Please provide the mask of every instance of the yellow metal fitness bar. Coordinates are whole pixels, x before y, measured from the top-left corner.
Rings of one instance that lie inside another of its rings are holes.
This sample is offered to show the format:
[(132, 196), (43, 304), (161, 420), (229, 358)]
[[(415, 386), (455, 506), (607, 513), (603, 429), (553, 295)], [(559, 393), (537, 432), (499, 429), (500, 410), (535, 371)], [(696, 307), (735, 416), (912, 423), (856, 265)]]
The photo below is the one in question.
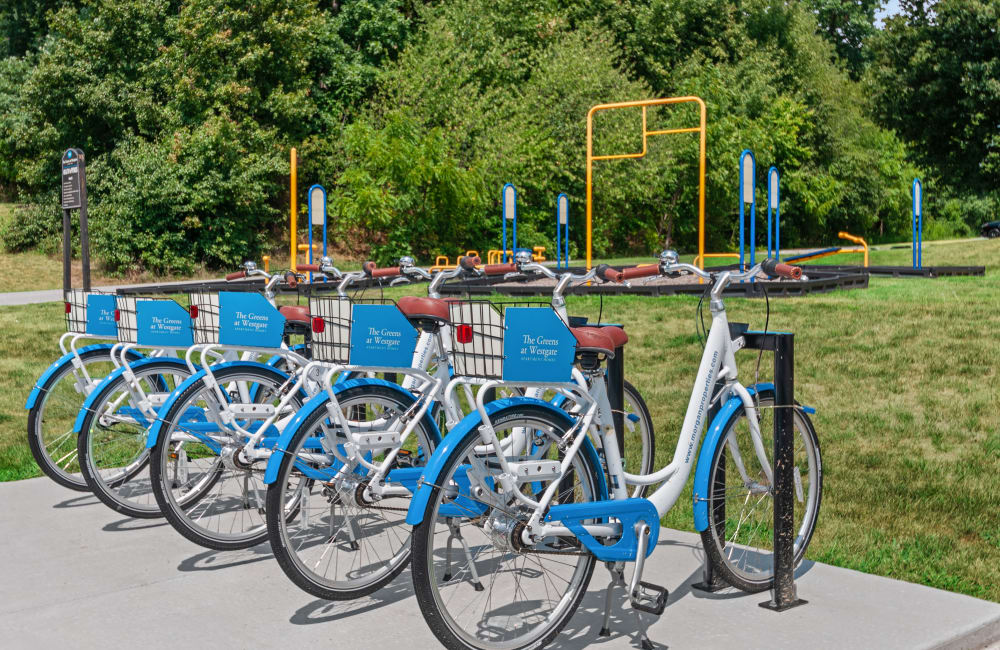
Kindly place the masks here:
[[(698, 249), (699, 259), (703, 262), (705, 256), (704, 245), (705, 182), (706, 164), (706, 105), (700, 97), (688, 96), (684, 97), (665, 98), (603, 104), (593, 106), (587, 114), (586, 163), (586, 262), (588, 271), (592, 266), (592, 186), (594, 161), (642, 158), (647, 154), (647, 140), (648, 136), (688, 133), (699, 133), (699, 211)], [(597, 112), (625, 108), (642, 108), (642, 151), (633, 153), (613, 154), (595, 156), (593, 152), (593, 117)], [(697, 127), (656, 130), (647, 130), (647, 107), (652, 106), (680, 104), (682, 103), (696, 103), (700, 110), (700, 121)]]

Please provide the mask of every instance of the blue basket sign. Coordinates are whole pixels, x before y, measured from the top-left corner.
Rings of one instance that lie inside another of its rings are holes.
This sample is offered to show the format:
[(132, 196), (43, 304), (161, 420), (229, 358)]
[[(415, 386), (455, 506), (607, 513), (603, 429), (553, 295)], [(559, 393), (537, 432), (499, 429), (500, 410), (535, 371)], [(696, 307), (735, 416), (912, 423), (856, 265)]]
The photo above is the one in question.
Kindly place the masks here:
[(117, 308), (115, 295), (107, 294), (91, 294), (87, 296), (86, 309), (86, 333), (99, 336), (117, 337), (117, 324), (115, 320), (115, 312)]
[(219, 343), (223, 345), (271, 348), (281, 348), (285, 325), (285, 318), (263, 295), (256, 293), (228, 292), (219, 292)]
[(417, 340), (417, 331), (395, 305), (354, 304), (350, 342), (350, 365), (367, 366), (408, 368), (412, 366), (413, 355)]
[(502, 377), (505, 381), (569, 382), (572, 377), (572, 368), (575, 356), (576, 340), (571, 331), (553, 310), (534, 307), (508, 307), (504, 315), (504, 334), (503, 349), (504, 359)]
[(172, 300), (136, 300), (136, 316), (137, 324), (136, 341), (138, 345), (154, 347), (190, 347), (193, 343), (193, 335), (190, 316), (187, 310)]

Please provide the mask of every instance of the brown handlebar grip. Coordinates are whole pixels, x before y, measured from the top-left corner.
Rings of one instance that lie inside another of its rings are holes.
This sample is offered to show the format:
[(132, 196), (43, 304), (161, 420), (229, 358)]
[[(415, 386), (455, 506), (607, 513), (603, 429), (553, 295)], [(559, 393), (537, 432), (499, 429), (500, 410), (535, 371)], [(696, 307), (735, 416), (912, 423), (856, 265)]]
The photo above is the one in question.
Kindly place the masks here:
[(459, 260), (459, 266), (464, 269), (469, 271), (474, 270), (477, 266), (481, 264), (481, 258), (478, 256), (462, 256)]
[(482, 269), (486, 275), (499, 275), (518, 271), (517, 265), (512, 263), (507, 264), (501, 264), (487, 265)]
[(394, 277), (400, 275), (401, 271), (399, 266), (394, 267), (389, 267), (371, 270), (370, 275), (374, 278), (379, 278)]
[(796, 280), (800, 279), (802, 275), (802, 271), (801, 267), (781, 263), (777, 263), (774, 268), (775, 273), (780, 276)]
[(619, 281), (645, 277), (656, 276), (660, 274), (660, 269), (658, 264), (651, 264), (651, 265), (632, 267), (624, 269), (619, 273)]
[(320, 265), (314, 264), (301, 264), (303, 265), (298, 265), (296, 270), (300, 272), (320, 272), (321, 270)]
[(234, 272), (229, 274), (225, 276), (226, 281), (229, 281), (246, 277), (246, 271), (240, 271)]
[(600, 278), (610, 282), (616, 282), (620, 281), (620, 272), (606, 264), (602, 264), (597, 267), (596, 272), (597, 276)]

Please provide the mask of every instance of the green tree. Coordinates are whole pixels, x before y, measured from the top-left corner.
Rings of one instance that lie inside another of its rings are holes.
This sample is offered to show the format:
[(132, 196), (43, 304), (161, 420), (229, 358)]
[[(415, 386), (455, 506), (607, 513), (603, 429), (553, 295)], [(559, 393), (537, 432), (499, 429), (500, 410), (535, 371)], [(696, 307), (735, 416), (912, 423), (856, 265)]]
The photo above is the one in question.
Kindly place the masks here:
[(875, 13), (884, 4), (884, 0), (808, 0), (808, 6), (815, 13), (820, 33), (835, 46), (837, 54), (844, 62), (853, 79), (859, 79), (870, 59), (868, 43), (877, 31), (875, 27)]

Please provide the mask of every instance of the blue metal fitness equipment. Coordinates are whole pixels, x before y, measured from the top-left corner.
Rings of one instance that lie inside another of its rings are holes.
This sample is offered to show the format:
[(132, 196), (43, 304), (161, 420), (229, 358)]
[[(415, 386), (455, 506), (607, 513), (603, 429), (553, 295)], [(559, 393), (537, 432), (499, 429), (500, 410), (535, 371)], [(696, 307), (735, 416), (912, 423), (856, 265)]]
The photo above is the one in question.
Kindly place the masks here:
[(922, 202), (923, 198), (922, 189), (922, 183), (919, 178), (915, 178), (912, 184), (911, 194), (912, 200), (912, 219), (911, 223), (912, 231), (912, 267), (915, 269), (922, 269)]
[(511, 250), (516, 253), (517, 247), (517, 209), (516, 205), (517, 197), (516, 189), (512, 183), (507, 183), (503, 186), (501, 195), (502, 205), (502, 243), (501, 247), (503, 263), (507, 263), (507, 222), (509, 219), (512, 223), (512, 245)]
[(564, 193), (560, 193), (557, 198), (556, 213), (556, 235), (557, 269), (563, 268), (563, 245), (565, 248), (565, 268), (569, 268), (570, 255), (569, 242), (569, 199)]
[[(315, 184), (309, 188), (308, 197), (309, 226), (308, 231), (308, 263), (313, 264), (313, 231), (315, 226), (322, 226), (323, 256), (328, 256), (327, 209), (327, 196), (325, 188), (321, 185)], [(309, 272), (309, 281), (313, 282), (313, 273)]]
[(755, 195), (755, 173), (756, 163), (754, 155), (750, 150), (746, 149), (741, 152), (739, 162), (739, 192), (740, 196), (739, 211), (739, 268), (744, 271), (747, 267), (744, 260), (745, 252), (745, 207), (748, 202), (751, 206), (750, 233), (750, 266), (755, 265), (755, 216), (756, 212)]
[[(771, 166), (768, 171), (768, 226), (767, 245), (768, 257), (772, 259), (780, 260), (780, 174), (778, 170), (775, 166)], [(773, 228), (774, 232), (773, 239), (773, 251), (772, 248), (772, 212), (773, 214)]]

